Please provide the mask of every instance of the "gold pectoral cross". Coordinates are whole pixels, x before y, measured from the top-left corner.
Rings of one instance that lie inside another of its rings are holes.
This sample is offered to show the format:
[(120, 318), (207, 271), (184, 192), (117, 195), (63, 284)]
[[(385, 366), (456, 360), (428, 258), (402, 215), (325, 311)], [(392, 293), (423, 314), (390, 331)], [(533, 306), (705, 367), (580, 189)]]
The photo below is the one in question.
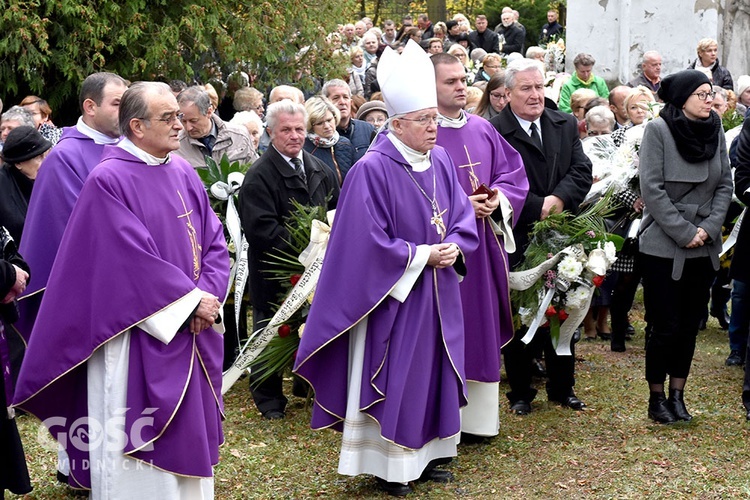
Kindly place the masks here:
[(469, 168), (469, 179), (473, 189), (476, 190), (481, 183), (477, 175), (475, 174), (474, 167), (475, 166), (481, 165), (481, 162), (472, 162), (469, 153), (468, 148), (465, 144), (464, 147), (468, 163), (463, 165), (459, 165), (458, 169), (459, 168)]
[(196, 281), (200, 278), (201, 262), (200, 257), (202, 250), (202, 246), (198, 243), (196, 230), (192, 223), (190, 216), (194, 210), (188, 210), (183, 197), (178, 189), (177, 193), (180, 198), (185, 212), (177, 216), (180, 218), (185, 218), (186, 222), (186, 227), (191, 247), (193, 259), (193, 268), (194, 280)]
[(442, 217), (447, 211), (447, 208), (438, 213), (437, 209), (433, 209), (433, 216), (430, 221), (434, 226), (435, 224), (437, 233), (441, 237), (441, 241), (444, 239), (447, 233), (447, 230)]

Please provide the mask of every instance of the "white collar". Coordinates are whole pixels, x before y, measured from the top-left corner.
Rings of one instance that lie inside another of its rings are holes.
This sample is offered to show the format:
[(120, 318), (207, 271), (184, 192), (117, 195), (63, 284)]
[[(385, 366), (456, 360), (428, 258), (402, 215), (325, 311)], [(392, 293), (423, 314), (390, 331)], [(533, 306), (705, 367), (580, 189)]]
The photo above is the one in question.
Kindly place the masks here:
[(83, 120), (81, 115), (75, 127), (80, 133), (92, 139), (95, 144), (102, 145), (114, 144), (118, 142), (121, 138), (113, 138), (100, 132), (97, 130), (87, 125)]
[(460, 110), (460, 114), (458, 118), (450, 118), (445, 116), (441, 114), (439, 115), (440, 123), (441, 127), (457, 129), (462, 128), (467, 123), (468, 119), (466, 114), (464, 110)]
[[(294, 168), (291, 163), (291, 161), (292, 157), (285, 155), (276, 149), (272, 144), (271, 146), (278, 152), (280, 156), (282, 156), (289, 166), (294, 169)], [(301, 149), (297, 156), (296, 156), (302, 163), (304, 166), (303, 154), (303, 150)]]
[(411, 148), (405, 144), (393, 133), (386, 134), (387, 136), (406, 161), (407, 161), (415, 172), (422, 172), (427, 170), (431, 166), (430, 151), (422, 153)]
[(540, 122), (541, 116), (532, 122), (524, 119), (519, 116), (513, 112), (514, 115), (521, 126), (526, 133), (526, 134), (530, 136), (530, 127), (532, 123), (536, 124), (537, 130), (541, 138), (542, 134), (541, 129), (541, 120)]
[(160, 165), (168, 163), (170, 160), (170, 154), (163, 158), (159, 158), (146, 152), (137, 146), (125, 136), (117, 145), (117, 146), (130, 153), (148, 165)]

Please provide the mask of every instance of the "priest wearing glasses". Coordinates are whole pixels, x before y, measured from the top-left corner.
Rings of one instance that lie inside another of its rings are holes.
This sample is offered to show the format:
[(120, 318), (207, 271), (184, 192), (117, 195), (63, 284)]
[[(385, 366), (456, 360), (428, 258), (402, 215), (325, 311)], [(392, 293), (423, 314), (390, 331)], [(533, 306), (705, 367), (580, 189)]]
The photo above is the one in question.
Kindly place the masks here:
[(40, 418), (66, 451), (70, 461), (70, 486), (91, 490), (92, 498), (213, 498), (213, 468), (218, 462), (218, 447), (223, 440), (221, 388), (223, 345), (218, 316), (229, 280), (229, 259), (222, 229), (198, 176), (189, 162), (170, 154), (179, 148), (179, 107), (167, 84), (140, 81), (125, 91), (120, 102), (119, 127), (125, 137), (115, 146), (105, 146), (101, 161), (87, 178), (65, 230), (49, 279), (14, 395), (18, 406)]
[(465, 273), (465, 257), (479, 245), (474, 212), (445, 149), (436, 146), (438, 115), (433, 66), (425, 52), (411, 40), (401, 55), (387, 48), (378, 65), (378, 78), (390, 117), (387, 131), (378, 136), (367, 154), (352, 167), (344, 184), (323, 268), (297, 356), (295, 371), (311, 383), (316, 393), (311, 427), (335, 429), (344, 432), (338, 472), (350, 476), (373, 474), (380, 488), (392, 495), (402, 496), (412, 491), (409, 481), (450, 481), (451, 472), (436, 468), (455, 457), (460, 430), (460, 410), (467, 402), (464, 362), (464, 332), (459, 283)]

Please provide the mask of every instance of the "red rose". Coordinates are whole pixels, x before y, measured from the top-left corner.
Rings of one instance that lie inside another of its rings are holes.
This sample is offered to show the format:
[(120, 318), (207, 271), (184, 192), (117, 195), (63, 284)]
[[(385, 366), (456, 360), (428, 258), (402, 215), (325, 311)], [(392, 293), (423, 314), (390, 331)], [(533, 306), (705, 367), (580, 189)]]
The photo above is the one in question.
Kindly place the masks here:
[(560, 309), (558, 313), (558, 317), (560, 321), (565, 321), (569, 316), (568, 314), (564, 309)]
[(295, 274), (290, 277), (290, 281), (293, 287), (294, 286), (295, 286), (299, 280), (300, 280), (301, 276), (300, 274)]
[(291, 329), (290, 325), (286, 324), (282, 324), (279, 328), (278, 331), (278, 335), (283, 338), (287, 337), (291, 333)]
[(544, 315), (549, 317), (557, 315), (557, 312), (554, 306), (550, 305), (547, 309)]
[(605, 277), (603, 276), (597, 275), (592, 278), (593, 285), (594, 284), (597, 288), (601, 286), (605, 279)]

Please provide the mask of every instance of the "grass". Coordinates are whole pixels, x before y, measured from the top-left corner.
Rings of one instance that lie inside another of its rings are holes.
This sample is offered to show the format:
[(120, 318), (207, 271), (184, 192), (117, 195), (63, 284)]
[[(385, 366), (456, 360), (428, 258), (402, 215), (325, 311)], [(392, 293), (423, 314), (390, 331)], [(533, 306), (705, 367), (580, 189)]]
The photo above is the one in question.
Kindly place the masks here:
[[(576, 393), (590, 406), (586, 412), (575, 412), (547, 403), (543, 390), (534, 402), (532, 415), (520, 417), (501, 411), (501, 435), (486, 443), (459, 446), (459, 456), (449, 466), (456, 478), (451, 484), (417, 483), (413, 498), (602, 498), (611, 499), (670, 498), (750, 498), (750, 428), (740, 401), (743, 370), (722, 364), (728, 353), (727, 335), (712, 319), (707, 330), (700, 333), (692, 372), (686, 388), (686, 404), (694, 416), (693, 422), (666, 426), (654, 424), (645, 417), (648, 392), (644, 377), (643, 322), (636, 322), (639, 331), (624, 353), (611, 353), (608, 343), (600, 341), (578, 343)], [(216, 468), (216, 499), (347, 498), (386, 497), (376, 490), (371, 476), (347, 477), (336, 474), (340, 435), (332, 431), (310, 431), (309, 426), (310, 410), (303, 399), (291, 397), (284, 421), (268, 421), (261, 419), (249, 395), (246, 380), (240, 380), (225, 398), (228, 419), (225, 423), (226, 444), (221, 448), (221, 462)], [(55, 447), (39, 445), (39, 423), (26, 415), (18, 420), (35, 489), (27, 498), (48, 499), (75, 498), (55, 482)], [(633, 317), (642, 317), (638, 308)]]

